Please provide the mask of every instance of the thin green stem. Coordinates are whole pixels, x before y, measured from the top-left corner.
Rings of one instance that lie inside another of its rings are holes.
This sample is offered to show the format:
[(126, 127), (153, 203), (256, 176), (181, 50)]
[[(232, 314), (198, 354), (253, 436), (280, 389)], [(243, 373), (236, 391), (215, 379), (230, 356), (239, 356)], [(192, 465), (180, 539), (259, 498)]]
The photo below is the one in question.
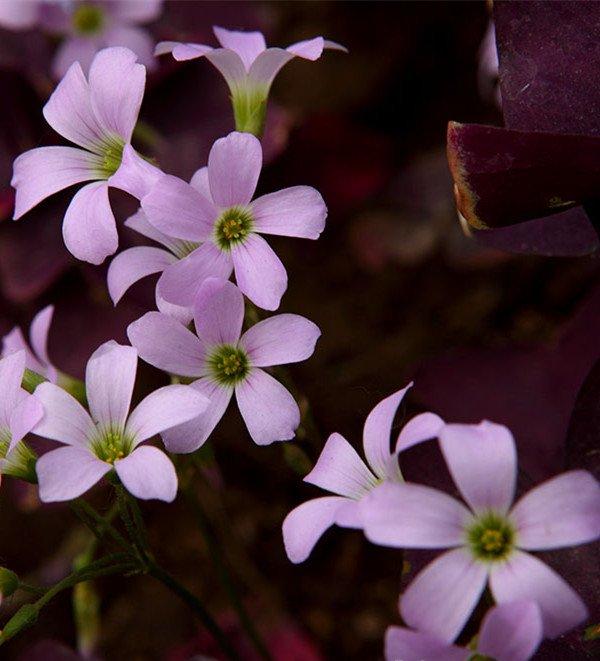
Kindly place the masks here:
[(106, 535), (110, 536), (116, 544), (127, 551), (131, 551), (131, 546), (127, 541), (111, 524), (108, 518), (103, 517), (88, 503), (82, 499), (77, 499), (70, 503), (71, 508), (81, 521), (89, 528), (100, 542)]
[(115, 486), (120, 515), (129, 536), (135, 548), (141, 562), (145, 567), (148, 563), (150, 555), (145, 528), (137, 503), (129, 494), (121, 484)]

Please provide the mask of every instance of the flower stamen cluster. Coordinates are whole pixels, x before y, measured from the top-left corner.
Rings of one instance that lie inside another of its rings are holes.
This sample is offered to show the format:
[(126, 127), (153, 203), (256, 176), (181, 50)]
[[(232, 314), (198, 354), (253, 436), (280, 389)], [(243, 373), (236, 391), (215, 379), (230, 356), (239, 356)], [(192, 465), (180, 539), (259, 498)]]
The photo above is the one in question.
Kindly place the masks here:
[(83, 4), (75, 8), (72, 15), (72, 24), (75, 32), (82, 35), (89, 36), (100, 32), (103, 28), (105, 21), (105, 17), (101, 8), (95, 5), (89, 4)]
[(243, 243), (252, 230), (254, 224), (252, 215), (248, 210), (238, 206), (235, 206), (225, 210), (218, 219), (215, 224), (215, 235), (217, 244), (222, 250), (229, 251), (233, 245), (239, 244)]
[(250, 366), (247, 354), (241, 349), (231, 345), (222, 345), (215, 350), (208, 360), (211, 371), (216, 381), (225, 385), (234, 385), (244, 379), (249, 372)]
[(510, 522), (503, 517), (493, 512), (489, 512), (476, 520), (474, 524), (467, 529), (467, 539), (468, 545), (476, 559), (486, 562), (500, 561), (508, 557), (514, 545), (515, 534)]

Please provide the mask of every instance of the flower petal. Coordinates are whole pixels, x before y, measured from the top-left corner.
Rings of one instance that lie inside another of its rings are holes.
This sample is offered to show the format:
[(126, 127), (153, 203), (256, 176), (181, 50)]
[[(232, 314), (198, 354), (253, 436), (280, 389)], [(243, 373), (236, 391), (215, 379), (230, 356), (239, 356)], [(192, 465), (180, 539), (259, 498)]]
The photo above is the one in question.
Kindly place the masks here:
[(194, 388), (209, 398), (209, 405), (204, 413), (190, 421), (167, 430), (161, 434), (168, 451), (176, 453), (190, 453), (201, 447), (208, 438), (222, 417), (233, 394), (233, 388), (225, 387), (215, 383), (211, 379), (204, 377), (192, 383), (190, 387)]
[(154, 52), (155, 56), (171, 53), (174, 59), (178, 61), (185, 61), (205, 56), (209, 52), (213, 51), (212, 47), (201, 44), (193, 43), (186, 43), (171, 41), (161, 41), (155, 47)]
[(399, 435), (395, 449), (397, 453), (405, 450), (424, 441), (437, 437), (445, 423), (438, 415), (430, 412), (425, 412), (414, 417), (404, 425)]
[(9, 422), (14, 409), (20, 398), (21, 384), (26, 363), (26, 352), (23, 350), (19, 350), (0, 359), (0, 426), (9, 426)]
[(337, 510), (346, 503), (348, 499), (341, 497), (322, 497), (305, 502), (288, 513), (283, 522), (282, 528), (285, 550), (290, 561), (297, 564), (306, 560), (309, 556), (317, 542), (327, 529), (335, 523), (335, 518)]
[(118, 18), (122, 21), (128, 23), (145, 23), (156, 20), (160, 16), (163, 6), (163, 0), (143, 0), (143, 3), (138, 0), (119, 0), (119, 2), (113, 2), (109, 4), (109, 7), (111, 15)]
[(448, 424), (442, 429), (439, 436), (441, 448), (453, 479), (465, 499), (476, 513), (491, 509), (502, 514), (507, 512), (514, 497), (517, 463), (515, 444), (512, 434), (506, 427), (483, 420), (479, 425)]
[(193, 311), (191, 308), (175, 305), (167, 301), (161, 296), (160, 291), (157, 286), (155, 299), (158, 311), (166, 315), (175, 319), (185, 326), (187, 326), (193, 321)]
[(190, 308), (194, 305), (202, 285), (208, 278), (216, 278), (226, 280), (230, 277), (233, 270), (233, 266), (230, 255), (222, 251), (211, 242), (206, 242), (196, 249), (186, 257), (169, 266), (163, 273), (157, 285), (157, 290), (164, 299), (173, 304)]
[(92, 418), (102, 426), (120, 430), (124, 428), (130, 407), (132, 394), (136, 376), (138, 355), (136, 349), (130, 346), (120, 345), (112, 340), (101, 345), (92, 355), (87, 363), (85, 380), (86, 386), (86, 393)]
[(107, 283), (110, 296), (115, 306), (128, 289), (139, 280), (151, 274), (161, 272), (171, 264), (177, 262), (177, 258), (172, 254), (161, 248), (138, 246), (126, 250), (120, 253), (112, 260), (107, 273)]
[(37, 3), (31, 2), (22, 2), (6, 1), (0, 3), (0, 25), (11, 30), (28, 30), (37, 26), (39, 15), (39, 7)]
[(537, 604), (532, 601), (516, 601), (499, 605), (489, 610), (483, 621), (478, 638), (477, 650), (483, 655), (502, 661), (528, 661), (534, 654), (542, 640), (543, 634), (543, 629), (541, 613)]
[(235, 390), (238, 406), (253, 441), (259, 445), (266, 445), (276, 441), (283, 441), (293, 439), (300, 422), (300, 412), (294, 399), (287, 389), (275, 379), (261, 369), (255, 368), (250, 371), (245, 380), (236, 386)]
[(197, 417), (207, 409), (209, 402), (208, 398), (196, 390), (187, 385), (168, 385), (156, 390), (142, 400), (131, 413), (126, 423), (126, 433), (133, 438), (136, 445), (165, 430), (189, 421)]
[(54, 309), (54, 305), (48, 305), (33, 317), (30, 327), (30, 339), (33, 350), (41, 362), (49, 366), (50, 362), (47, 351), (47, 345), (49, 329), (53, 319)]
[(87, 447), (91, 436), (95, 429), (93, 422), (88, 413), (75, 398), (58, 386), (48, 382), (44, 382), (35, 389), (35, 396), (42, 404), (44, 411), (44, 416), (34, 429), (34, 434), (70, 445)]
[(234, 131), (227, 136), (216, 141), (211, 148), (208, 161), (208, 172), (211, 194), (215, 204), (222, 208), (248, 205), (252, 199), (262, 167), (262, 148), (259, 140), (252, 134)]
[(401, 548), (445, 548), (460, 545), (464, 539), (464, 524), (471, 519), (471, 514), (459, 501), (440, 491), (422, 485), (409, 483), (384, 483), (377, 487), (361, 501), (360, 505), (363, 515), (364, 528), (366, 537), (374, 543)]
[(115, 462), (114, 467), (125, 488), (135, 497), (144, 500), (157, 499), (167, 502), (171, 502), (176, 498), (178, 482), (174, 466), (166, 454), (157, 448), (150, 446), (144, 446), (135, 449), (130, 455)]
[[(240, 87), (244, 87), (247, 75), (244, 63), (237, 53), (228, 49), (218, 48), (207, 50), (203, 54), (223, 76), (231, 92), (235, 93)], [(192, 53), (199, 52), (196, 44), (186, 44), (181, 47), (176, 47), (173, 51), (173, 55), (175, 59), (191, 59), (199, 56)]]
[(234, 246), (231, 252), (234, 266), (236, 281), (243, 293), (258, 306), (264, 309), (273, 311), (278, 308), (282, 297), (287, 288), (287, 274), (282, 263), (266, 241), (257, 234), (251, 233), (243, 243)]
[(277, 74), (283, 66), (293, 59), (294, 55), (286, 50), (279, 48), (268, 48), (259, 55), (253, 63), (248, 73), (249, 80), (256, 86), (263, 87), (267, 93)]
[(89, 82), (91, 104), (95, 114), (109, 133), (116, 134), (126, 143), (130, 142), (132, 133), (136, 123), (144, 93), (146, 71), (143, 65), (136, 63), (137, 58), (136, 54), (127, 48), (119, 47), (112, 47), (101, 50), (96, 56), (91, 65), (88, 78)]
[(27, 394), (15, 407), (10, 418), (10, 426), (11, 437), (9, 446), (6, 453), (7, 454), (37, 425), (44, 415), (44, 410), (42, 404), (35, 396)]
[(490, 579), (490, 587), (496, 602), (501, 603), (528, 599), (535, 601), (541, 609), (545, 637), (554, 638), (582, 623), (589, 616), (585, 605), (577, 593), (556, 573), (541, 561), (527, 553), (515, 550), (506, 562), (494, 565), (491, 570)]
[(401, 627), (391, 626), (386, 630), (385, 639), (385, 661), (466, 661), (470, 656), (470, 652), (455, 645), (451, 645), (435, 636), (425, 633), (414, 631)]
[(199, 193), (212, 202), (212, 195), (210, 189), (208, 174), (208, 167), (206, 166), (197, 170), (193, 175), (190, 181), (190, 185), (196, 189)]
[(83, 74), (87, 74), (98, 50), (98, 40), (81, 37), (69, 36), (58, 47), (52, 63), (52, 73), (55, 79), (61, 79), (67, 74), (70, 67), (76, 64), (81, 68)]
[(208, 347), (223, 344), (237, 344), (240, 337), (245, 310), (243, 296), (240, 290), (232, 282), (219, 278), (206, 278), (202, 284), (198, 292), (194, 307), (194, 319), (196, 331), (201, 341)]
[(389, 466), (391, 453), (390, 440), (392, 425), (398, 408), (406, 393), (412, 386), (412, 381), (404, 388), (387, 397), (375, 406), (366, 419), (363, 431), (363, 446), (366, 459), (371, 468), (379, 478), (383, 479), (387, 478), (387, 471)]
[(162, 232), (169, 236), (192, 241), (203, 241), (209, 238), (212, 232), (217, 213), (211, 202), (198, 193), (194, 187), (179, 178), (169, 175), (162, 175), (157, 180), (148, 194), (142, 199), (141, 204), (149, 222)]
[(320, 58), (325, 46), (325, 40), (321, 37), (316, 37), (311, 39), (298, 42), (289, 46), (286, 50), (296, 56), (313, 61), (314, 61)]
[(42, 502), (59, 502), (71, 500), (80, 496), (93, 486), (106, 474), (112, 469), (111, 465), (95, 457), (89, 450), (78, 447), (63, 447), (49, 452), (41, 456), (36, 463), (36, 468), (39, 484), (39, 495)]
[(293, 363), (305, 360), (313, 354), (316, 343), (321, 334), (320, 329), (314, 323), (299, 315), (293, 314), (280, 314), (261, 321), (253, 326), (245, 332), (240, 341), (240, 346), (245, 349), (253, 365), (261, 367)]
[(312, 239), (318, 239), (325, 226), (325, 222), (327, 215), (327, 208), (321, 195), (316, 189), (306, 186), (296, 186), (258, 197), (250, 206), (254, 222), (255, 232)]
[(71, 142), (91, 151), (101, 154), (102, 150), (101, 146), (106, 134), (105, 130), (98, 121), (92, 109), (89, 86), (81, 67), (80, 63), (73, 57), (67, 72), (50, 97), (43, 109), (43, 115), (50, 126), (58, 133)]
[(246, 70), (249, 70), (256, 57), (266, 49), (266, 43), (263, 34), (258, 31), (238, 31), (228, 30), (214, 25), (213, 31), (217, 39), (222, 47), (233, 51), (238, 54), (244, 64)]
[(574, 470), (555, 477), (536, 487), (520, 499), (512, 510), (510, 516), (516, 525), (519, 547), (528, 550), (544, 550), (576, 545), (597, 540), (600, 536), (600, 486), (597, 481), (590, 473), (580, 470)]
[[(155, 69), (157, 65), (154, 56), (154, 39), (148, 31), (141, 28), (122, 25), (113, 25), (104, 31), (102, 36), (104, 46), (111, 47), (119, 46), (127, 48), (134, 52), (137, 57), (138, 62), (143, 65), (149, 70)], [(115, 5), (119, 3), (111, 3)]]
[(140, 207), (137, 212), (125, 220), (124, 225), (144, 236), (163, 245), (165, 247), (174, 252), (173, 247), (177, 244), (179, 240), (170, 237), (156, 229), (148, 220), (146, 215), (141, 207)]
[(114, 174), (108, 180), (110, 186), (123, 190), (140, 200), (150, 192), (159, 179), (163, 174), (161, 170), (144, 159), (136, 152), (130, 144), (126, 144), (124, 147), (120, 166)]
[(359, 499), (367, 493), (376, 485), (375, 477), (369, 470), (356, 451), (344, 437), (337, 433), (333, 433), (329, 437), (313, 469), (304, 477), (304, 481), (317, 486), (327, 491), (354, 499)]
[(400, 613), (405, 622), (411, 627), (436, 636), (450, 643), (456, 638), (465, 625), (485, 588), (488, 568), (482, 563), (475, 563), (464, 549), (460, 548), (446, 552), (428, 565), (416, 576), (400, 598)]
[(73, 198), (66, 212), (62, 228), (65, 244), (69, 251), (78, 259), (98, 265), (102, 263), (106, 257), (114, 253), (118, 247), (118, 235), (114, 216), (111, 209), (108, 194), (108, 186), (106, 182), (95, 182), (85, 186), (78, 191)]
[(23, 153), (14, 161), (11, 185), (16, 189), (14, 219), (18, 219), (42, 201), (55, 193), (78, 183), (99, 178), (94, 170), (94, 155), (80, 149), (69, 147), (52, 146), (36, 148)]

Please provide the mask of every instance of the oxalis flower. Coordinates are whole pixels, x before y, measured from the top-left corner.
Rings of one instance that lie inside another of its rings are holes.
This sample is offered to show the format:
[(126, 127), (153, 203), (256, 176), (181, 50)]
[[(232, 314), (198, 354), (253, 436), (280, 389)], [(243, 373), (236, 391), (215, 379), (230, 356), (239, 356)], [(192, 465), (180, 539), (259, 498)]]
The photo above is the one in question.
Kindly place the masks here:
[(312, 355), (320, 330), (315, 324), (300, 316), (292, 314), (281, 314), (259, 322), (241, 335), (244, 312), (244, 296), (232, 282), (216, 278), (207, 278), (202, 285), (194, 306), (195, 334), (173, 318), (159, 312), (149, 312), (128, 327), (128, 337), (144, 360), (158, 368), (180, 376), (196, 379), (190, 386), (208, 397), (211, 401), (206, 412), (191, 421), (163, 433), (163, 439), (168, 449), (174, 452), (192, 452), (203, 444), (223, 415), (234, 392), (240, 412), (254, 442), (261, 445), (292, 439), (300, 422), (300, 414), (297, 404), (288, 390), (261, 368), (305, 360)]
[(314, 468), (304, 477), (304, 481), (338, 495), (322, 497), (307, 501), (290, 512), (284, 521), (282, 529), (286, 552), (291, 562), (298, 563), (307, 559), (315, 545), (327, 529), (334, 524), (349, 528), (362, 528), (362, 522), (359, 501), (374, 488), (384, 482), (403, 482), (398, 463), (398, 453), (425, 440), (435, 437), (444, 423), (438, 416), (432, 413), (425, 413), (415, 416), (402, 428), (393, 452), (390, 448), (390, 437), (395, 414), (405, 394), (412, 387), (412, 383), (380, 402), (367, 417), (363, 432), (363, 448), (367, 463), (363, 462), (350, 443), (338, 433), (332, 434), (328, 439)]
[(129, 412), (136, 373), (138, 356), (134, 348), (111, 341), (100, 346), (91, 357), (86, 368), (86, 391), (90, 413), (86, 411), (76, 399), (54, 384), (46, 382), (37, 387), (35, 395), (44, 407), (45, 414), (35, 429), (35, 434), (64, 443), (68, 446), (47, 452), (36, 462), (40, 497), (43, 502), (64, 501), (76, 498), (88, 490), (105, 475), (113, 470), (129, 492), (140, 499), (157, 499), (171, 502), (175, 497), (177, 489), (177, 477), (170, 459), (158, 448), (139, 445), (166, 429), (187, 421), (199, 415), (208, 405), (208, 399), (190, 386), (172, 385), (160, 388), (143, 399), (133, 411)]
[(282, 67), (296, 56), (313, 61), (320, 58), (325, 48), (347, 52), (346, 48), (334, 42), (318, 37), (296, 43), (286, 48), (267, 48), (264, 36), (259, 32), (233, 31), (214, 26), (213, 30), (221, 48), (214, 48), (202, 44), (167, 41), (161, 42), (155, 48), (155, 55), (171, 53), (175, 59), (181, 61), (205, 57), (218, 69), (225, 79), (230, 91), (237, 129), (259, 135), (263, 130), (268, 96), (273, 80)]
[(165, 235), (188, 241), (189, 254), (163, 272), (158, 285), (160, 296), (175, 305), (191, 308), (202, 281), (209, 276), (227, 278), (235, 271), (237, 285), (257, 306), (269, 310), (276, 310), (287, 287), (287, 276), (284, 266), (260, 234), (268, 234), (317, 239), (324, 228), (327, 210), (321, 195), (313, 187), (295, 186), (262, 196), (252, 201), (262, 165), (262, 149), (258, 139), (247, 133), (234, 132), (216, 141), (211, 149), (207, 167), (197, 172), (190, 184), (170, 175), (161, 175), (148, 193), (141, 199), (141, 206), (149, 222)]
[(99, 52), (93, 60), (87, 81), (78, 62), (72, 65), (44, 107), (43, 112), (47, 121), (57, 132), (81, 148), (58, 146), (41, 147), (27, 151), (15, 160), (13, 177), (11, 183), (16, 190), (14, 220), (18, 219), (47, 197), (74, 184), (93, 180), (76, 193), (67, 210), (63, 224), (63, 235), (66, 246), (75, 257), (98, 265), (118, 248), (118, 238), (114, 216), (109, 203), (108, 188), (112, 176), (120, 167), (124, 145), (130, 141), (143, 96), (145, 83), (145, 67), (136, 63), (136, 55), (127, 48), (109, 48)]
[(554, 549), (593, 541), (600, 536), (600, 486), (589, 472), (578, 470), (567, 472), (543, 483), (521, 498), (512, 508), (517, 470), (515, 442), (507, 427), (485, 421), (478, 425), (446, 425), (439, 434), (440, 445), (452, 477), (470, 509), (446, 494), (425, 486), (414, 484), (383, 484), (361, 502), (365, 534), (374, 543), (403, 548), (451, 548), (420, 572), (400, 598), (400, 612), (407, 625), (450, 642), (454, 640), (467, 621), (488, 582), (497, 603), (528, 599), (536, 602), (541, 610), (545, 637), (553, 638), (582, 622), (588, 615), (581, 599), (562, 578), (528, 551)]
[(541, 613), (537, 603), (530, 601), (514, 601), (490, 608), (484, 618), (479, 633), (467, 647), (451, 645), (433, 635), (394, 626), (387, 629), (385, 639), (385, 661), (483, 661), (487, 660), (502, 661), (526, 661), (534, 655), (542, 640), (543, 632)]

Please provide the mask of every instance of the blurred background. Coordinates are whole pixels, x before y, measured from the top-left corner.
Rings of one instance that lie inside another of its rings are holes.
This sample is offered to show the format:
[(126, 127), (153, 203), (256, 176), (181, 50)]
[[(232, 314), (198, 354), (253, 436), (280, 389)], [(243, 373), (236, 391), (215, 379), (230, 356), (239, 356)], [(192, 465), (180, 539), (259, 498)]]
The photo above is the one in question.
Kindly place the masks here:
[[(593, 395), (582, 420), (573, 415), (578, 393), (599, 355), (600, 297), (597, 259), (515, 256), (485, 247), (463, 234), (457, 219), (445, 151), (447, 121), (503, 123), (482, 43), (489, 23), (485, 2), (167, 2), (158, 18), (147, 26), (155, 41), (169, 39), (214, 44), (211, 25), (264, 31), (269, 44), (282, 46), (319, 34), (348, 46), (349, 55), (329, 51), (317, 63), (295, 60), (280, 73), (273, 87), (264, 144), (267, 162), (258, 193), (302, 183), (319, 188), (330, 208), (327, 229), (317, 243), (274, 237), (272, 244), (289, 271), (289, 287), (280, 310), (305, 315), (322, 327), (323, 335), (313, 359), (289, 369), (306, 417), (297, 442), (255, 447), (233, 407), (215, 431), (201, 457), (204, 479), (195, 483), (204, 523), (211, 529), (245, 603), (277, 660), (380, 659), (386, 626), (400, 622), (396, 604), (401, 587), (429, 557), (371, 546), (357, 531), (330, 530), (305, 564), (293, 567), (284, 554), (280, 524), (290, 509), (319, 492), (300, 480), (332, 431), (341, 432), (359, 449), (365, 416), (380, 399), (416, 379), (397, 422), (427, 408), (454, 422), (488, 419), (510, 425), (518, 441), (523, 488), (569, 467), (599, 468), (596, 436), (572, 433), (596, 418)], [(5, 334), (16, 324), (26, 328), (33, 315), (50, 302), (57, 306), (48, 349), (57, 367), (80, 377), (91, 351), (108, 338), (126, 342), (125, 327), (153, 306), (153, 278), (137, 284), (114, 309), (106, 290), (106, 269), (75, 261), (63, 246), (60, 226), (71, 192), (59, 193), (13, 224), (12, 160), (35, 145), (61, 144), (40, 111), (54, 86), (49, 68), (58, 40), (36, 28), (24, 31), (0, 30), (0, 331)], [(226, 88), (218, 72), (202, 59), (182, 64), (163, 57), (148, 78), (137, 143), (157, 160), (164, 171), (186, 178), (206, 162), (212, 141), (234, 129)], [(94, 587), (101, 624), (83, 647), (96, 658), (182, 660), (220, 655), (177, 599), (146, 578), (101, 580)], [(6, 478), (0, 497), (0, 563), (35, 581), (55, 581), (67, 573), (82, 544), (82, 532), (67, 506), (41, 506), (34, 490)], [(153, 546), (166, 567), (206, 601), (248, 660), (253, 658), (213, 567), (195, 512), (179, 500), (177, 505), (143, 504)], [(45, 610), (37, 626), (2, 649), (2, 659), (79, 659), (70, 593), (63, 593)], [(545, 556), (582, 594), (599, 621), (598, 550), (588, 547)], [(402, 467), (408, 479), (453, 489), (435, 448), (420, 447), (408, 452)], [(598, 652), (578, 631), (542, 648), (537, 659), (592, 659)], [(140, 394), (165, 383), (166, 376), (140, 363)], [(135, 211), (135, 203), (122, 192), (110, 190), (118, 222)], [(121, 246), (134, 245), (139, 238), (120, 223)], [(110, 491), (99, 488), (92, 497), (100, 509), (108, 507)], [(8, 599), (1, 608), (4, 619), (19, 605)]]

